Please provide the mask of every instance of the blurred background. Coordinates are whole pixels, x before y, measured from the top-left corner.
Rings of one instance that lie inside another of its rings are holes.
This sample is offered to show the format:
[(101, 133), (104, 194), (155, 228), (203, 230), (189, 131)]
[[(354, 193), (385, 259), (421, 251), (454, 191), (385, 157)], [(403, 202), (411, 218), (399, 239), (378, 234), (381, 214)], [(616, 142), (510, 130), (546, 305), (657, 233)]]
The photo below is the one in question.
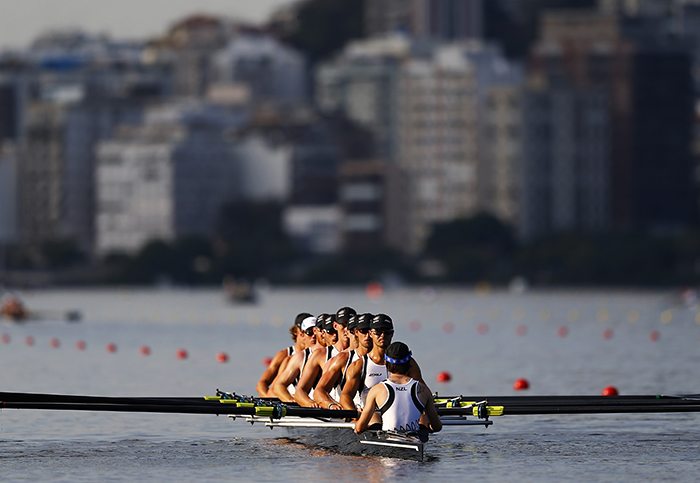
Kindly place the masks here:
[(126, 1), (91, 14), (94, 2), (49, 2), (64, 7), (55, 13), (33, 1), (6, 17), (0, 44), (0, 288), (110, 284), (225, 285), (234, 297), (247, 298), (247, 283), (333, 284), (377, 282), (376, 287), (417, 283), (489, 283), (520, 289), (530, 286), (696, 286), (700, 281), (700, 231), (698, 227), (700, 148), (700, 0), (277, 0), (264, 2), (143, 2), (129, 10)]

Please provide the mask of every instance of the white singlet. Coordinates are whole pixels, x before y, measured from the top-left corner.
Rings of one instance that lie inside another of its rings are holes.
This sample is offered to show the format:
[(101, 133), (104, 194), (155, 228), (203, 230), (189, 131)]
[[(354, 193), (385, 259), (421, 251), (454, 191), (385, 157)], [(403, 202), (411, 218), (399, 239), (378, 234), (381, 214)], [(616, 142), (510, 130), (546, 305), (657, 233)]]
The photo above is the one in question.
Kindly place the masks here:
[(363, 356), (363, 368), (361, 380), (361, 385), (359, 391), (359, 408), (363, 408), (365, 404), (367, 395), (370, 389), (377, 384), (387, 380), (388, 376), (386, 365), (382, 365), (376, 364), (367, 354)]
[(382, 415), (382, 430), (387, 431), (416, 432), (419, 430), (419, 419), (425, 408), (418, 398), (417, 391), (419, 382), (411, 378), (406, 384), (398, 384), (388, 380), (383, 382), (388, 394), (387, 401), (378, 409)]

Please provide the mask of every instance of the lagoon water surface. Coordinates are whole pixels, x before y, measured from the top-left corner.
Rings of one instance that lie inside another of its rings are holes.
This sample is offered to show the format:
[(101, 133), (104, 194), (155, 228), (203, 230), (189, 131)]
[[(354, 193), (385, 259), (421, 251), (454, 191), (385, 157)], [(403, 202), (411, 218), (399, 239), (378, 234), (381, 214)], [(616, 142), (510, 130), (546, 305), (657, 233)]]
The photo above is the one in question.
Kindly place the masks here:
[[(363, 312), (391, 314), (396, 324), (395, 338), (409, 344), (432, 390), (444, 395), (597, 394), (612, 384), (623, 394), (700, 394), (700, 311), (669, 292), (476, 292), (471, 290), (417, 288), (384, 292), (382, 297), (370, 300), (362, 289), (339, 288), (326, 290), (284, 289), (263, 291), (259, 305), (230, 305), (217, 290), (98, 290), (34, 291), (20, 294), (33, 310), (81, 310), (84, 319), (78, 323), (50, 321), (0, 325), (0, 391), (55, 393), (118, 396), (200, 396), (221, 389), (250, 395), (263, 368), (262, 360), (290, 343), (287, 329), (297, 312), (329, 312), (347, 304)], [(285, 430), (256, 427), (223, 416), (6, 410), (0, 411), (0, 473), (3, 481), (37, 480), (74, 481), (120, 480), (181, 481), (359, 481), (431, 481), (448, 478), (500, 481), (623, 481), (652, 480), (695, 481), (700, 473), (700, 414), (641, 414), (574, 416), (503, 416), (491, 427), (448, 427), (431, 440), (426, 463), (338, 454), (297, 443)], [(516, 378), (527, 378), (531, 388), (522, 394), (512, 390)], [(436, 382), (436, 375), (445, 370), (453, 376), (448, 384)], [(225, 364), (216, 359), (221, 351), (230, 357)], [(142, 346), (150, 348), (150, 355), (142, 355)], [(176, 357), (183, 348), (188, 357)]]

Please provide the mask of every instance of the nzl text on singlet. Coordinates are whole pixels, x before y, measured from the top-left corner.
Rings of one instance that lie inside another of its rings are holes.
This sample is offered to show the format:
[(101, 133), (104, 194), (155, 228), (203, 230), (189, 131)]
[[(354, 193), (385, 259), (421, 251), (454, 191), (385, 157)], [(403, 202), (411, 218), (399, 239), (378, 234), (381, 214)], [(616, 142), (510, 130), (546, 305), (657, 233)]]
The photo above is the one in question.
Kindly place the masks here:
[(425, 408), (418, 398), (417, 390), (419, 386), (418, 381), (411, 379), (406, 384), (398, 384), (388, 380), (383, 382), (387, 392), (387, 401), (378, 409), (382, 415), (382, 429), (386, 431), (415, 432), (419, 431), (419, 419)]

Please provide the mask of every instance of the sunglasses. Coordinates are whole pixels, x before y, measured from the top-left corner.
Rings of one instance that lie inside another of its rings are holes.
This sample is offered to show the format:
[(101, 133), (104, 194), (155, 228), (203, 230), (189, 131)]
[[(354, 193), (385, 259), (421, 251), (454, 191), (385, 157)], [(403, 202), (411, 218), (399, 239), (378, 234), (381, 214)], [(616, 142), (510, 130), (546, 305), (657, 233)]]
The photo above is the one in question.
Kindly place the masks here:
[(365, 328), (361, 328), (359, 329), (355, 329), (356, 334), (357, 333), (360, 333), (364, 335), (368, 334), (370, 330), (371, 329)]
[(338, 332), (334, 329), (324, 329), (324, 330), (327, 334), (334, 335)]
[(387, 329), (372, 329), (373, 333), (377, 335), (393, 335), (394, 331), (395, 330)]
[(312, 328), (307, 329), (303, 332), (308, 336), (313, 336), (315, 332), (313, 331), (316, 330), (312, 327)]

